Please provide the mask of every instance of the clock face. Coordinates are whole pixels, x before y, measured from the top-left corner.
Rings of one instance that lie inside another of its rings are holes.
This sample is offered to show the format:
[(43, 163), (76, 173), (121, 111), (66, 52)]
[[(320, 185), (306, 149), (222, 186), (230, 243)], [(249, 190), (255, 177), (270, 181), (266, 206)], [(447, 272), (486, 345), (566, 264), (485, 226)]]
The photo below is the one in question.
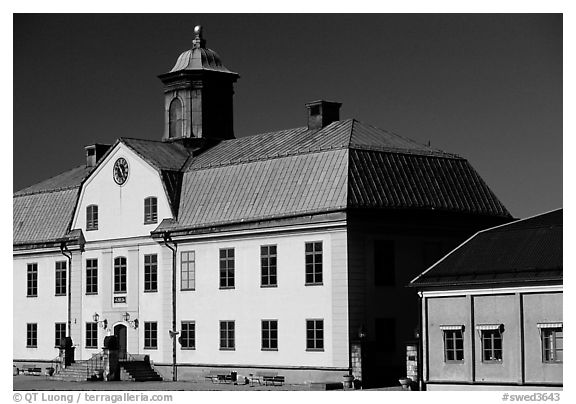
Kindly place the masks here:
[(129, 170), (127, 161), (123, 158), (118, 158), (114, 164), (113, 171), (113, 176), (114, 180), (117, 184), (122, 185), (126, 182), (128, 176)]

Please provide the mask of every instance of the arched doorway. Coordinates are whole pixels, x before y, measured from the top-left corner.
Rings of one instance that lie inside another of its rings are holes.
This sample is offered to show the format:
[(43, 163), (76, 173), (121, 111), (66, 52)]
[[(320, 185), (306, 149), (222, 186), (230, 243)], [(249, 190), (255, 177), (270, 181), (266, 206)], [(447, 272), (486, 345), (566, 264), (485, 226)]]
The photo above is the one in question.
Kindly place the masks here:
[(117, 338), (119, 346), (119, 359), (126, 359), (127, 355), (127, 330), (126, 326), (122, 324), (117, 324), (119, 325), (114, 326), (114, 334)]

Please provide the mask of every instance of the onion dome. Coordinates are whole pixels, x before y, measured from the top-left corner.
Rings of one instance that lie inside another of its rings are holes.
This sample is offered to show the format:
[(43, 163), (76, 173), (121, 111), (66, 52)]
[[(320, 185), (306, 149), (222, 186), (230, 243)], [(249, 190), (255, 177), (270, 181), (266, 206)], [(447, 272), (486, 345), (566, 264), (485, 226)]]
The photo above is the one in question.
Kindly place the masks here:
[(203, 32), (202, 27), (198, 25), (194, 29), (195, 37), (191, 44), (193, 44), (191, 49), (184, 52), (179, 56), (175, 65), (170, 71), (170, 73), (185, 70), (209, 70), (235, 74), (226, 68), (222, 63), (219, 55), (213, 50), (206, 48), (206, 41), (203, 37)]

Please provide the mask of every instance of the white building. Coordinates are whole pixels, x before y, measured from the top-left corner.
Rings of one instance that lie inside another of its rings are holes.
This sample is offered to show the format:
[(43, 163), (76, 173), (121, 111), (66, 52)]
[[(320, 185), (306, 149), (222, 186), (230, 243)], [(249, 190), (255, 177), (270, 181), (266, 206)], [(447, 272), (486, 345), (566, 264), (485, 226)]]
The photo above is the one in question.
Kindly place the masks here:
[[(66, 334), (74, 340), (76, 360), (85, 360), (101, 350), (104, 337), (111, 332), (119, 336), (123, 352), (148, 355), (165, 378), (171, 379), (174, 359), (178, 366), (178, 379), (193, 378), (206, 368), (236, 369), (240, 374), (273, 368), (293, 382), (339, 379), (350, 370), (367, 384), (381, 384), (404, 375), (402, 342), (412, 338), (417, 322), (415, 295), (403, 286), (427, 265), (479, 229), (509, 220), (511, 216), (465, 159), (415, 142), (352, 119), (339, 120), (339, 103), (320, 101), (307, 104), (308, 124), (304, 127), (234, 139), (232, 121), (233, 84), (239, 76), (224, 67), (216, 53), (207, 48), (198, 28), (191, 49), (181, 54), (172, 70), (160, 76), (165, 86), (166, 126), (158, 141), (120, 138), (112, 146), (95, 144), (86, 147), (86, 164), (14, 194), (14, 362), (39, 363), (58, 356), (57, 341)], [(176, 341), (168, 331), (178, 332)]]

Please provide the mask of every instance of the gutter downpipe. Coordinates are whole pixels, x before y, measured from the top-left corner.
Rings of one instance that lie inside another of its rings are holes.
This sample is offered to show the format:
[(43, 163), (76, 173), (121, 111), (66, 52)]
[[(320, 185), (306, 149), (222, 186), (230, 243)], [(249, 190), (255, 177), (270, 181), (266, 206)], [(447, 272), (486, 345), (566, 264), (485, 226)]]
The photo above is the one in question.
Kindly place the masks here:
[(71, 274), (72, 258), (72, 254), (68, 248), (66, 243), (64, 240), (60, 245), (60, 250), (62, 254), (68, 259), (68, 269), (67, 273), (68, 277), (67, 294), (67, 336), (71, 338)]
[[(162, 235), (165, 246), (169, 248), (172, 252), (172, 330), (170, 331), (170, 335), (172, 339), (173, 350), (172, 357), (173, 381), (177, 381), (177, 349), (176, 342), (178, 333), (176, 329), (176, 254), (177, 244), (172, 239), (169, 232), (163, 232)], [(173, 243), (173, 247), (168, 244)]]
[(417, 342), (418, 342), (417, 354), (418, 358), (417, 364), (418, 380), (418, 391), (423, 391), (424, 389), (423, 362), (424, 358), (423, 351), (423, 340), (424, 336), (423, 323), (424, 325), (423, 316), (423, 296), (422, 292), (418, 292), (418, 325), (419, 333)]

